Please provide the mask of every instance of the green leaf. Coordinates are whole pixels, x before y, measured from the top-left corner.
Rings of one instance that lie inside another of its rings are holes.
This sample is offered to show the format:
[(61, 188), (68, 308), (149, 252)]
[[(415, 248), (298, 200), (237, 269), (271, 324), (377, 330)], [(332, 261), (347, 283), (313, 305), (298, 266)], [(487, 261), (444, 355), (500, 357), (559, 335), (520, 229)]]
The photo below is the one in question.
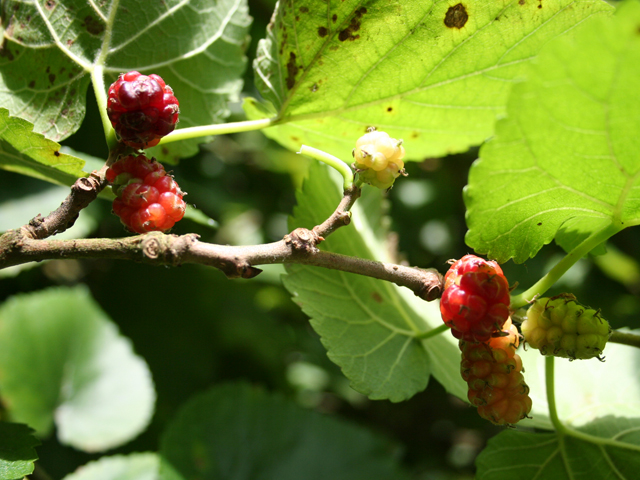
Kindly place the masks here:
[(137, 453), (125, 456), (121, 455), (108, 457), (104, 457), (98, 460), (79, 467), (77, 471), (64, 477), (63, 480), (158, 480), (159, 476), (159, 467), (160, 463), (158, 455), (154, 453)]
[[(84, 105), (90, 72), (102, 66), (110, 82), (120, 73), (133, 70), (159, 74), (174, 90), (180, 103), (180, 125), (185, 127), (217, 123), (230, 114), (226, 102), (237, 99), (242, 86), (241, 76), (246, 66), (245, 50), (250, 19), (245, 0), (168, 0), (160, 2), (139, 2), (131, 0), (109, 0), (97, 2), (82, 0), (59, 0), (55, 2), (8, 0), (3, 3), (3, 23), (6, 27), (4, 44), (0, 58), (0, 104), (35, 124), (35, 130), (54, 140), (64, 139), (77, 130), (84, 117)], [(164, 157), (186, 156), (196, 152), (194, 140), (180, 145), (174, 144), (151, 152), (156, 156), (164, 153)]]
[(517, 480), (551, 478), (555, 480), (586, 480), (612, 478), (634, 480), (640, 470), (640, 419), (636, 418), (631, 419), (608, 416), (597, 420), (582, 428), (565, 435), (531, 433), (513, 430), (506, 430), (490, 440), (487, 447), (477, 458), (477, 479), (482, 480)]
[(50, 432), (55, 421), (58, 436), (61, 442), (86, 451), (99, 451), (120, 445), (134, 437), (146, 427), (153, 412), (155, 394), (147, 365), (142, 359), (133, 353), (130, 341), (119, 334), (116, 327), (92, 299), (86, 287), (54, 288), (39, 292), (12, 297), (0, 307), (0, 392), (12, 418), (34, 427), (40, 436)]
[(22, 479), (23, 477), (32, 473), (34, 469), (34, 462), (39, 458), (34, 447), (39, 445), (40, 441), (33, 435), (33, 430), (25, 425), (13, 423), (0, 422), (0, 480), (11, 480)]
[[(311, 319), (311, 325), (320, 336), (331, 360), (339, 365), (354, 389), (374, 399), (388, 399), (395, 402), (406, 400), (426, 387), (432, 372), (447, 389), (462, 397), (466, 397), (466, 388), (459, 375), (451, 375), (449, 369), (459, 370), (460, 355), (452, 336), (443, 335), (421, 342), (415, 336), (443, 324), (437, 302), (428, 303), (419, 299), (408, 290), (387, 282), (353, 274), (310, 266), (290, 265), (283, 283), (292, 295), (294, 300)], [(385, 239), (387, 232), (382, 226), (382, 193), (377, 189), (365, 187), (362, 196), (354, 205), (351, 225), (338, 230), (320, 244), (320, 248), (339, 253), (390, 262)], [(300, 227), (311, 228), (328, 218), (341, 199), (341, 178), (336, 173), (331, 179), (328, 167), (313, 163), (308, 178), (297, 198), (298, 204), (289, 225), (290, 229)]]
[(59, 144), (46, 138), (41, 134), (33, 132), (33, 125), (22, 118), (9, 116), (9, 110), (0, 107), (0, 167), (7, 170), (23, 174), (62, 185), (72, 185), (78, 177), (85, 176), (83, 169), (85, 162), (79, 158), (63, 153)]
[[(414, 160), (464, 151), (470, 146), (479, 144), (492, 134), (496, 117), (504, 114), (506, 101), (513, 80), (520, 76), (523, 68), (545, 43), (593, 15), (611, 11), (611, 7), (601, 0), (546, 0), (542, 2), (510, 0), (468, 0), (462, 3), (434, 1), (395, 0), (391, 2), (350, 0), (329, 3), (318, 0), (304, 0), (295, 2), (279, 2), (265, 38), (259, 44), (254, 67), (257, 86), (267, 101), (274, 106), (284, 125), (265, 130), (268, 135), (294, 151), (304, 144), (318, 147), (341, 158), (348, 158), (356, 140), (370, 125), (387, 131), (393, 138), (404, 138), (408, 158)], [(245, 105), (249, 118), (265, 118), (253, 102)]]
[(213, 479), (238, 480), (327, 480), (399, 480), (408, 478), (397, 466), (390, 454), (389, 444), (366, 430), (300, 407), (290, 402), (244, 384), (230, 384), (216, 387), (191, 399), (184, 407), (162, 437), (160, 450), (162, 458), (161, 480)]
[(503, 262), (511, 258), (520, 263), (535, 255), (541, 247), (555, 239), (568, 251), (592, 233), (612, 224), (621, 228), (640, 224), (640, 162), (637, 153), (640, 148), (640, 115), (640, 99), (636, 93), (640, 87), (640, 37), (636, 32), (640, 19), (640, 2), (630, 1), (621, 6), (615, 17), (599, 17), (576, 29), (575, 35), (562, 37), (549, 44), (532, 64), (525, 81), (514, 88), (508, 106), (508, 117), (498, 123), (496, 137), (482, 147), (479, 160), (472, 167), (465, 193), (469, 231), (466, 238), (467, 244), (477, 251)]

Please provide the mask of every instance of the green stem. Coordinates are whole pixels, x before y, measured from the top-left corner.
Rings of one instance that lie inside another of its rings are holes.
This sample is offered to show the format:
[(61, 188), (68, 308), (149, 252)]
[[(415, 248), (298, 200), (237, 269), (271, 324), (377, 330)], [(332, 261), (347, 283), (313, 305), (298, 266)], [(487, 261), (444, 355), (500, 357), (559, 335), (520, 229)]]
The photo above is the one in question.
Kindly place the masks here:
[(109, 150), (113, 150), (118, 143), (115, 133), (107, 114), (107, 97), (104, 79), (104, 70), (102, 65), (96, 65), (91, 72), (92, 83), (102, 122), (106, 140)]
[(635, 347), (640, 349), (640, 335), (635, 334), (626, 332), (622, 332), (614, 330), (609, 338), (609, 342), (614, 343), (622, 344)]
[(537, 296), (543, 295), (563, 274), (580, 259), (590, 252), (594, 248), (612, 236), (625, 228), (625, 227), (613, 223), (594, 233), (577, 246), (552, 268), (549, 272), (530, 288), (524, 292), (511, 298), (511, 309), (517, 309), (528, 304)]
[(344, 191), (346, 191), (352, 187), (354, 179), (353, 173), (350, 167), (344, 162), (338, 158), (323, 151), (302, 144), (299, 153), (322, 162), (336, 169), (342, 176), (344, 180), (343, 185)]
[(222, 124), (214, 124), (202, 126), (179, 129), (172, 132), (168, 135), (161, 139), (160, 144), (164, 144), (177, 141), (214, 135), (218, 135), (257, 130), (269, 127), (276, 123), (276, 117), (250, 121), (245, 121)]
[(436, 336), (447, 331), (451, 328), (444, 324), (425, 332), (419, 334), (414, 338), (421, 340), (425, 340)]
[(557, 432), (560, 434), (566, 434), (566, 427), (561, 422), (558, 415), (555, 397), (554, 361), (555, 357), (551, 356), (547, 356), (545, 359), (545, 369), (546, 391), (550, 419)]

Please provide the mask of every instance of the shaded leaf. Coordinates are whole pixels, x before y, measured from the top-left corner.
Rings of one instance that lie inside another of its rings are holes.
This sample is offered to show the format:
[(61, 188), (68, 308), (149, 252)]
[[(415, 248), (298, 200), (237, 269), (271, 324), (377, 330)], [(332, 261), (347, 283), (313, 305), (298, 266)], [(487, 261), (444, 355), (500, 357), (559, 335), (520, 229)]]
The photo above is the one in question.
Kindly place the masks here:
[[(244, 53), (250, 21), (245, 0), (220, 0), (214, 3), (207, 0), (171, 0), (141, 3), (133, 0), (90, 2), (83, 0), (59, 0), (55, 2), (6, 0), (2, 8), (5, 39), (0, 60), (0, 104), (35, 124), (35, 130), (54, 140), (64, 139), (77, 130), (84, 117), (86, 92), (90, 80), (88, 74), (100, 66), (107, 75), (107, 85), (120, 73), (133, 70), (161, 75), (174, 90), (180, 102), (181, 116), (179, 125), (184, 127), (217, 123), (230, 114), (226, 102), (236, 99), (242, 87), (241, 77), (246, 65)], [(185, 144), (164, 146), (164, 158), (186, 156), (196, 152), (195, 140)], [(163, 154), (163, 149), (151, 152), (158, 157)], [(43, 64), (48, 69), (43, 74)]]
[(125, 456), (120, 455), (108, 457), (104, 457), (98, 460), (79, 467), (77, 471), (64, 477), (63, 480), (158, 480), (159, 476), (159, 458), (157, 454), (153, 453), (138, 453)]
[(119, 334), (116, 327), (92, 299), (84, 287), (70, 288), (54, 288), (35, 293), (15, 296), (6, 301), (0, 309), (0, 390), (11, 417), (35, 428), (39, 435), (49, 434), (55, 422), (60, 441), (86, 451), (97, 451), (118, 446), (136, 436), (148, 423), (153, 412), (155, 394), (147, 365), (142, 359), (133, 353), (129, 340)]
[(586, 480), (612, 478), (632, 480), (636, 478), (640, 467), (640, 419), (636, 418), (629, 419), (607, 416), (596, 420), (590, 424), (578, 430), (578, 435), (585, 433), (591, 436), (563, 435), (561, 439), (554, 433), (544, 434), (507, 430), (492, 438), (477, 460), (477, 478), (489, 480), (521, 480), (539, 478), (551, 478), (559, 480)]
[(612, 224), (621, 228), (640, 224), (640, 162), (637, 153), (640, 148), (640, 139), (636, 133), (640, 128), (640, 99), (636, 93), (640, 87), (640, 38), (637, 34), (637, 24), (640, 20), (640, 3), (632, 1), (621, 6), (616, 17), (600, 17), (577, 28), (574, 35), (559, 38), (549, 45), (532, 64), (525, 82), (515, 87), (508, 106), (508, 117), (498, 123), (496, 137), (482, 147), (479, 160), (472, 166), (465, 194), (469, 231), (465, 240), (475, 250), (503, 262), (511, 258), (520, 263), (535, 255), (542, 246), (555, 239), (566, 249), (571, 249), (592, 233)]
[[(441, 336), (422, 343), (415, 336), (442, 324), (437, 302), (428, 304), (414, 296), (410, 291), (380, 280), (333, 270), (301, 265), (290, 265), (283, 283), (293, 296), (294, 300), (311, 319), (311, 324), (320, 336), (330, 359), (339, 365), (354, 389), (374, 399), (406, 400), (426, 387), (433, 367), (441, 374), (438, 378), (447, 389), (466, 397), (460, 376), (449, 377), (447, 368), (456, 363), (455, 372), (459, 369), (459, 353), (452, 339)], [(320, 248), (339, 253), (389, 262), (386, 240), (387, 230), (382, 227), (381, 192), (377, 189), (365, 187), (362, 196), (354, 205), (351, 225), (338, 230), (320, 244)], [(290, 229), (300, 227), (311, 228), (326, 219), (338, 204), (341, 197), (341, 179), (330, 178), (326, 167), (314, 163), (298, 197), (298, 204), (289, 225)]]
[(34, 436), (34, 431), (26, 425), (6, 422), (0, 422), (0, 480), (11, 480), (22, 479), (23, 477), (32, 473), (34, 469), (34, 462), (39, 458), (34, 447), (39, 445), (40, 441)]
[(238, 480), (327, 480), (399, 480), (408, 478), (398, 467), (390, 454), (390, 444), (366, 430), (302, 408), (277, 396), (270, 395), (244, 384), (230, 384), (216, 387), (191, 399), (183, 408), (165, 432), (161, 441), (161, 476), (162, 480), (213, 479)]
[[(265, 39), (261, 40), (254, 65), (256, 84), (266, 100), (273, 105), (285, 124), (265, 131), (268, 135), (294, 151), (302, 144), (317, 146), (341, 158), (347, 158), (359, 137), (372, 125), (387, 131), (392, 137), (405, 139), (408, 158), (414, 160), (463, 151), (492, 135), (495, 119), (503, 113), (512, 81), (520, 75), (523, 68), (544, 44), (592, 15), (611, 11), (611, 7), (601, 0), (546, 0), (542, 2), (507, 0), (468, 0), (462, 3), (430, 1), (397, 0), (389, 2), (349, 0), (338, 2), (305, 0), (293, 2), (279, 2)], [(265, 117), (251, 102), (245, 104), (249, 118)]]

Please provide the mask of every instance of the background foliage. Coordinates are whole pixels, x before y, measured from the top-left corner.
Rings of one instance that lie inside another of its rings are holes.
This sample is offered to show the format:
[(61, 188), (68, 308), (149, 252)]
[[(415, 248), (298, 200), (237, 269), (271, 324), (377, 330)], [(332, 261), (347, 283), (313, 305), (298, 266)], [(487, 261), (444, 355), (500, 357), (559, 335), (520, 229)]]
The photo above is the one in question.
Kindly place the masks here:
[[(5, 41), (1, 62), (0, 105), (31, 121), (48, 139), (29, 134), (30, 126), (0, 110), (0, 231), (14, 228), (58, 206), (68, 190), (17, 173), (68, 185), (83, 171), (76, 152), (89, 159), (84, 171), (95, 168), (93, 157), (107, 157), (101, 122), (87, 73), (64, 69), (68, 60), (55, 45), (66, 45), (83, 69), (105, 68), (108, 83), (120, 70), (153, 68), (185, 99), (180, 127), (244, 118), (238, 100), (242, 70), (255, 57), (255, 73), (246, 69), (243, 95), (264, 97), (271, 105), (245, 98), (244, 109), (252, 119), (276, 111), (288, 122), (262, 133), (251, 132), (221, 137), (172, 169), (192, 204), (219, 223), (218, 229), (188, 220), (176, 225), (175, 233), (197, 232), (208, 242), (246, 244), (277, 240), (293, 226), (311, 226), (335, 206), (339, 192), (325, 170), (315, 165), (303, 187), (309, 164), (291, 152), (304, 142), (348, 158), (353, 142), (370, 123), (391, 124), (388, 132), (411, 143), (409, 173), (388, 195), (366, 190), (354, 213), (358, 235), (341, 230), (327, 240), (331, 250), (446, 270), (446, 261), (477, 249), (489, 253), (483, 234), (503, 228), (510, 220), (475, 218), (465, 246), (465, 207), (461, 193), (476, 158), (465, 197), (469, 210), (486, 208), (481, 202), (506, 202), (505, 183), (519, 193), (547, 187), (511, 171), (493, 187), (486, 172), (494, 157), (523, 158), (521, 151), (511, 151), (515, 122), (547, 125), (545, 151), (563, 154), (556, 125), (570, 126), (578, 145), (598, 127), (548, 119), (580, 106), (578, 119), (604, 122), (578, 94), (593, 83), (594, 108), (621, 111), (619, 124), (631, 128), (637, 119), (632, 73), (617, 97), (598, 98), (609, 90), (593, 76), (606, 72), (592, 59), (616, 53), (620, 65), (639, 65), (620, 28), (592, 23), (608, 42), (592, 42), (586, 29), (582, 43), (553, 42), (530, 68), (529, 61), (546, 42), (610, 7), (599, 1), (512, 2), (470, 2), (483, 12), (462, 30), (439, 21), (456, 2), (395, 2), (398, 17), (390, 17), (378, 2), (343, 2), (318, 16), (312, 2), (283, 2), (272, 29), (266, 28), (275, 4), (267, 0), (250, 2), (251, 26), (242, 2), (220, 2), (206, 15), (210, 2), (170, 2), (171, 16), (153, 8), (143, 15), (108, 19), (109, 1), (96, 9), (72, 0), (60, 1), (52, 13), (36, 11), (49, 2), (3, 2), (3, 19), (20, 4), (19, 19)], [(275, 472), (268, 460), (284, 450), (255, 441), (256, 464), (240, 457), (235, 465), (208, 465), (206, 459), (224, 458), (229, 437), (199, 438), (197, 424), (233, 394), (247, 410), (240, 418), (269, 418), (269, 408), (281, 406), (292, 423), (303, 422), (320, 438), (351, 438), (363, 448), (352, 459), (380, 466), (362, 478), (472, 478), (474, 457), (498, 430), (444, 389), (460, 394), (464, 386), (449, 367), (458, 361), (454, 343), (444, 335), (423, 345), (413, 338), (440, 321), (433, 307), (383, 282), (304, 267), (291, 267), (282, 285), (283, 268), (271, 267), (253, 281), (228, 281), (218, 272), (192, 265), (170, 270), (122, 262), (69, 260), (0, 271), (0, 344), (0, 394), (10, 415), (45, 434), (36, 452), (51, 478), (154, 478), (159, 467), (167, 478), (190, 478), (189, 474), (233, 471), (245, 464), (244, 478), (260, 478), (257, 472)], [(629, 228), (609, 240), (606, 255), (582, 260), (556, 285), (601, 308), (614, 327), (640, 328), (640, 270), (637, 263), (638, 232)], [(114, 426), (131, 425), (130, 442), (110, 450), (121, 431), (108, 432), (100, 444), (83, 444), (81, 432), (69, 435), (64, 413), (96, 405), (96, 399), (125, 401), (104, 380), (120, 369), (138, 369), (137, 390), (122, 388), (137, 400), (143, 426), (115, 419)], [(490, 254), (527, 262), (504, 264), (507, 276), (525, 286), (533, 284), (564, 252), (554, 244), (535, 252), (553, 239), (552, 234), (510, 238), (524, 253), (499, 245)], [(477, 464), (487, 479), (506, 445), (519, 444), (524, 452), (550, 439), (539, 460), (542, 465), (556, 450), (551, 437), (509, 431), (495, 438)], [(107, 202), (94, 202), (67, 236), (118, 237), (124, 233)], [(614, 386), (632, 375), (639, 361), (620, 350), (617, 361), (609, 357), (603, 375), (614, 387), (598, 389), (600, 405), (620, 396)], [(25, 428), (2, 422), (22, 445), (17, 457), (0, 464), (18, 479), (34, 461), (35, 436)], [(567, 393), (581, 386), (588, 396), (593, 372), (585, 362), (580, 373), (567, 362), (566, 385), (557, 387), (567, 413), (575, 405)], [(536, 395), (536, 424), (547, 425), (542, 378), (526, 377)], [(69, 313), (46, 334), (29, 308)], [(46, 365), (48, 385), (29, 385), (27, 373), (11, 381), (20, 365), (32, 372), (37, 365)], [(157, 147), (155, 155), (174, 161), (178, 152), (196, 152), (193, 142)], [(612, 435), (635, 426), (634, 419), (613, 420), (614, 431), (590, 424), (592, 434)], [(601, 413), (638, 417), (637, 402), (622, 402)], [(167, 25), (182, 26), (171, 34), (183, 41), (163, 43), (171, 55), (155, 59), (157, 40), (169, 38)], [(413, 53), (427, 38), (436, 38), (431, 64)], [(92, 358), (87, 371), (69, 371), (67, 354)], [(40, 391), (64, 391), (68, 403), (51, 400), (47, 408), (32, 405), (47, 399)], [(192, 438), (189, 462), (172, 446), (182, 438)], [(98, 41), (109, 21), (116, 25), (109, 49)], [(41, 411), (41, 421), (17, 415), (13, 405)], [(27, 352), (11, 341), (22, 329), (29, 329)], [(397, 359), (391, 372), (363, 368), (371, 358), (378, 367)], [(475, 147), (492, 134), (495, 119), (508, 113), (498, 124), (496, 137), (479, 151)], [(326, 452), (326, 443), (307, 438), (308, 452)], [(343, 336), (345, 319), (350, 333), (370, 343), (353, 345)], [(362, 327), (358, 315), (376, 319), (377, 331)], [(335, 465), (348, 465), (338, 447), (330, 456)], [(23, 73), (43, 61), (54, 71)], [(296, 51), (294, 38), (311, 46), (303, 56)], [(230, 428), (212, 414), (214, 433)], [(625, 394), (637, 400), (637, 382), (629, 382)], [(296, 455), (278, 467), (296, 471)], [(74, 20), (67, 29), (64, 14), (76, 8)], [(276, 426), (258, 422), (266, 438)], [(290, 295), (312, 319), (316, 334)], [(583, 220), (566, 225), (584, 233)], [(357, 58), (336, 74), (343, 58)], [(531, 81), (511, 87), (527, 71)], [(503, 196), (473, 195), (486, 188)], [(558, 242), (568, 249), (579, 235)], [(531, 114), (542, 103), (547, 117)], [(217, 108), (188, 108), (205, 102)], [(112, 364), (114, 348), (123, 361)], [(90, 452), (108, 449), (108, 458)], [(568, 449), (592, 448), (575, 442)], [(316, 410), (335, 418), (319, 417), (309, 410)], [(526, 364), (541, 359), (534, 351)], [(239, 53), (246, 47), (248, 62)]]

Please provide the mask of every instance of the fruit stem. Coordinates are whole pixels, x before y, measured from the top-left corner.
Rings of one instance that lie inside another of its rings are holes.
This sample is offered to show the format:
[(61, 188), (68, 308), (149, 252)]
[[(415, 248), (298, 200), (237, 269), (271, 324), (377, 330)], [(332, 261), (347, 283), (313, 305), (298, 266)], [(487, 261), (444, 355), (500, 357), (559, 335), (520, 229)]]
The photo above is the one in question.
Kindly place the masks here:
[(627, 332), (622, 332), (615, 330), (613, 330), (610, 337), (608, 341), (614, 343), (622, 344), (635, 347), (640, 349), (640, 335), (635, 334)]
[(436, 336), (449, 330), (451, 328), (444, 324), (425, 332), (423, 332), (415, 336), (417, 337), (414, 338), (421, 340), (425, 340)]
[(106, 140), (109, 150), (113, 150), (118, 143), (115, 133), (107, 114), (107, 97), (104, 80), (104, 69), (102, 65), (95, 65), (91, 72), (92, 83), (102, 122)]
[(531, 287), (521, 294), (511, 297), (511, 309), (514, 310), (522, 307), (530, 303), (538, 296), (542, 295), (556, 282), (561, 278), (564, 273), (580, 259), (586, 255), (594, 248), (626, 227), (612, 223), (595, 232), (578, 245), (553, 267), (550, 271)]
[(214, 135), (218, 135), (257, 130), (272, 126), (276, 121), (276, 117), (272, 118), (219, 124), (215, 124), (193, 127), (184, 128), (175, 130), (160, 140), (159, 145), (177, 141)]
[(561, 422), (558, 415), (555, 397), (554, 361), (555, 357), (551, 356), (547, 356), (545, 359), (545, 370), (546, 392), (550, 419), (557, 432), (560, 434), (566, 434), (566, 427)]
[(298, 154), (302, 154), (322, 162), (336, 169), (342, 176), (344, 180), (343, 185), (344, 192), (350, 189), (353, 184), (354, 178), (351, 168), (344, 162), (338, 158), (325, 152), (309, 146), (302, 145)]

